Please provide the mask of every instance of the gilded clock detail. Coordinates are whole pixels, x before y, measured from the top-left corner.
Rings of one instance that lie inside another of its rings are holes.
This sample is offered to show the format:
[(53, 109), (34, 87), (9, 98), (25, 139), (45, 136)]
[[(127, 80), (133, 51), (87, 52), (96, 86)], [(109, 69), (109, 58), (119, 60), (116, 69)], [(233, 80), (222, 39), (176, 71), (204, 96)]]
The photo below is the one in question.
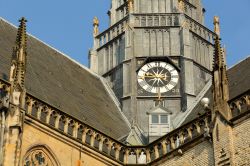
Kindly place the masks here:
[(177, 71), (172, 65), (165, 62), (159, 61), (155, 61), (145, 64), (139, 71), (137, 77), (138, 83), (142, 88), (148, 92), (153, 93), (164, 93), (169, 91), (174, 88), (177, 84), (179, 79), (179, 76)]

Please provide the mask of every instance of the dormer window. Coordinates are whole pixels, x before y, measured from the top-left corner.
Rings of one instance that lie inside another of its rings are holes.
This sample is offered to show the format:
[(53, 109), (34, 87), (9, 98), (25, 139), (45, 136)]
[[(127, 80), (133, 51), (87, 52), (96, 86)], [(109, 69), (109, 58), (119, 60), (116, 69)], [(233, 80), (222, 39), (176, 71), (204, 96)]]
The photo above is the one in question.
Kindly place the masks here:
[(170, 132), (170, 114), (166, 113), (160, 113), (154, 114), (156, 113), (149, 114), (149, 137), (151, 137), (150, 140), (154, 140), (154, 139), (164, 135)]
[(162, 136), (170, 132), (171, 127), (170, 118), (171, 112), (161, 105), (158, 105), (150, 111), (148, 112), (149, 118), (149, 138), (150, 142), (161, 136)]

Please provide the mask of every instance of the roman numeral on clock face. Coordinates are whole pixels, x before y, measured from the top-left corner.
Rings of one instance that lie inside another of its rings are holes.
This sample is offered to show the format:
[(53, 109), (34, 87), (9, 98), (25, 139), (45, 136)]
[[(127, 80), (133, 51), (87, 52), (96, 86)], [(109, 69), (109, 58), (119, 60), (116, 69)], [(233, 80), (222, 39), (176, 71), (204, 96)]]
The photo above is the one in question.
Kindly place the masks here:
[(150, 64), (147, 64), (148, 69), (149, 68), (150, 68), (154, 67)]
[(160, 67), (160, 62), (155, 62), (155, 67)]
[(178, 75), (178, 72), (175, 70), (171, 71), (170, 70), (171, 75), (174, 75), (172, 76), (177, 75)]
[(145, 80), (142, 81), (138, 83), (143, 87), (145, 87), (147, 84)]
[(171, 81), (167, 84), (174, 86), (178, 83), (177, 82)]
[(179, 78), (178, 75), (171, 75), (171, 78)]
[(166, 91), (166, 92), (170, 90), (167, 86), (164, 86), (165, 89), (163, 90)]
[(152, 86), (148, 86), (146, 89), (146, 91), (150, 92), (154, 89), (153, 88)]

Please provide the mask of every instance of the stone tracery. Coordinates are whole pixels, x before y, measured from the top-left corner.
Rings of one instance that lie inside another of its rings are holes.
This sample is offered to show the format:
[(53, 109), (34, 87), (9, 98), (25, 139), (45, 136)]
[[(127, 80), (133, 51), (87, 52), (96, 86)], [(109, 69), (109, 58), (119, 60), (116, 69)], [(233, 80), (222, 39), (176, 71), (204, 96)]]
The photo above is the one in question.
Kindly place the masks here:
[(50, 150), (48, 150), (48, 148), (42, 145), (37, 145), (39, 146), (31, 147), (27, 152), (23, 159), (23, 165), (26, 166), (60, 166), (59, 162), (56, 159)]

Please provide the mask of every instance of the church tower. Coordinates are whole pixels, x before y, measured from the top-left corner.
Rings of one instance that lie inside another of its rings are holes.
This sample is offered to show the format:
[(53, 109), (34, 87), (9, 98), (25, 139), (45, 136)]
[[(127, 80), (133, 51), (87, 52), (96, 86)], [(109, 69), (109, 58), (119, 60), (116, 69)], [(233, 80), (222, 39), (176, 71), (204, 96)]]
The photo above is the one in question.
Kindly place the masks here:
[[(187, 113), (192, 111), (197, 103), (208, 91), (212, 84), (211, 77), (213, 53), (213, 41), (214, 33), (204, 26), (204, 14), (205, 10), (202, 5), (201, 0), (112, 0), (111, 8), (108, 13), (110, 21), (110, 27), (101, 33), (98, 30), (99, 22), (97, 18), (94, 19), (94, 45), (89, 54), (90, 69), (107, 79), (115, 94), (120, 101), (122, 110), (129, 120), (137, 124), (142, 130), (144, 135), (154, 139), (170, 131), (184, 123)], [(162, 106), (158, 106), (156, 100), (160, 97)]]

